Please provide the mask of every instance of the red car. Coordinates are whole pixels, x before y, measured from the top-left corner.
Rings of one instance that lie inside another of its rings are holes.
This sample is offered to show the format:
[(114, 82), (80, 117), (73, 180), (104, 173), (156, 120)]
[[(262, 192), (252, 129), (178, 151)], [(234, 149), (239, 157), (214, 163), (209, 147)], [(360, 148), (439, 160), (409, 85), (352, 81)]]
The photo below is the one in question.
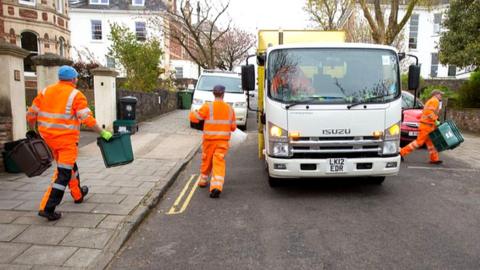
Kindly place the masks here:
[(400, 142), (403, 147), (417, 138), (418, 132), (419, 123), (423, 108), (423, 103), (418, 99), (417, 99), (415, 108), (414, 105), (414, 95), (406, 91), (402, 91), (402, 112), (401, 135)]

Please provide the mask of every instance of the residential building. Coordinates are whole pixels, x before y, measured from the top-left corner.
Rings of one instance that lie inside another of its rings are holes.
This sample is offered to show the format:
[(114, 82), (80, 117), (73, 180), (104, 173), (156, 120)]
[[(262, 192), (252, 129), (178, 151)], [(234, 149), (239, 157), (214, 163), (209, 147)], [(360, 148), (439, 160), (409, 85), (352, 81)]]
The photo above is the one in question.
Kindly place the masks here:
[(25, 49), (31, 53), (24, 61), (24, 67), (26, 76), (35, 76), (34, 70), (34, 66), (31, 60), (32, 56), (48, 53), (54, 53), (69, 58), (70, 52), (69, 10), (67, 0), (0, 0), (0, 38)]

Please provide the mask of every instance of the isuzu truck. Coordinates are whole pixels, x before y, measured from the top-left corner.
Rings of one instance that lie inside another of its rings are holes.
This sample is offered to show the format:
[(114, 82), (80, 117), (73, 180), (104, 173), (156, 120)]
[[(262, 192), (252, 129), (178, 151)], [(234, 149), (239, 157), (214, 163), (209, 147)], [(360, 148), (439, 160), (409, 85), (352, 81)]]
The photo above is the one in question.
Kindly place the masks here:
[[(373, 183), (381, 184), (387, 176), (395, 175), (399, 172), (400, 162), (399, 148), (400, 136), (401, 108), (400, 61), (406, 54), (399, 54), (394, 47), (370, 44), (345, 43), (345, 32), (306, 31), (289, 31), (261, 30), (258, 35), (257, 72), (252, 64), (242, 65), (242, 89), (253, 90), (258, 82), (259, 156), (264, 159), (268, 170), (269, 182), (272, 186), (283, 178), (369, 177)], [(409, 70), (409, 88), (418, 85), (419, 67), (412, 65)]]

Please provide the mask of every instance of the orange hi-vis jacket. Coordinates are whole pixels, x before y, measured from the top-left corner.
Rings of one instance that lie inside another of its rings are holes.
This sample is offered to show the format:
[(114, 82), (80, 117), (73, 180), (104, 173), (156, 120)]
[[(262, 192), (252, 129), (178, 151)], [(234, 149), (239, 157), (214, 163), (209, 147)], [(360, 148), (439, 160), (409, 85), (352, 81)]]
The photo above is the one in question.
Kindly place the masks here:
[(427, 129), (431, 130), (435, 129), (435, 122), (438, 118), (438, 116), (440, 108), (440, 101), (435, 97), (431, 97), (426, 103), (422, 112), (422, 114), (420, 120), (420, 129)]
[(80, 91), (76, 89), (73, 83), (65, 81), (59, 81), (58, 83), (50, 86), (41, 91), (34, 100), (32, 105), (29, 109), (27, 115), (27, 121), (32, 124), (37, 123), (40, 134), (47, 141), (60, 139), (67, 144), (72, 143), (77, 143), (79, 139), (80, 127), (82, 123), (88, 127), (92, 127), (97, 123), (88, 106), (86, 97)]
[(236, 119), (234, 111), (231, 106), (226, 103), (222, 101), (215, 101), (204, 104), (198, 111), (192, 111), (190, 114), (190, 118), (191, 122), (196, 123), (200, 121), (204, 120), (204, 124), (203, 135), (204, 140), (229, 140), (231, 132), (236, 129)]

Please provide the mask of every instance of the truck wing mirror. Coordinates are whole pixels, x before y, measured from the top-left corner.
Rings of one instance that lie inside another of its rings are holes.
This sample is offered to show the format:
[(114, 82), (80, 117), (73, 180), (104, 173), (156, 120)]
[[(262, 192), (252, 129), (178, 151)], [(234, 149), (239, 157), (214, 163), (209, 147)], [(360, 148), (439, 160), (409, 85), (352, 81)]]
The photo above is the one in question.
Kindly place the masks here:
[(402, 52), (398, 53), (399, 62), (400, 60), (401, 62), (404, 58), (405, 60), (406, 54), (405, 52)]
[(255, 89), (255, 69), (254, 65), (243, 65), (241, 68), (241, 75), (242, 85), (242, 89), (246, 91), (250, 91)]
[(409, 66), (408, 79), (408, 89), (411, 90), (416, 90), (419, 88), (420, 80), (420, 66), (418, 65), (413, 64)]

